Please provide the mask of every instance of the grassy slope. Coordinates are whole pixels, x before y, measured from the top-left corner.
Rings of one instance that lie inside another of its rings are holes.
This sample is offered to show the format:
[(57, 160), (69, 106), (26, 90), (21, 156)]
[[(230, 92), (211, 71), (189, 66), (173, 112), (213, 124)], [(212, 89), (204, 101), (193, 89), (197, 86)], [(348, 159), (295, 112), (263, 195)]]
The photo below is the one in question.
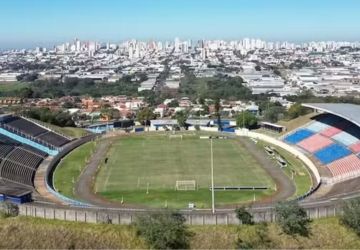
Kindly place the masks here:
[[(22, 217), (14, 218), (0, 219), (0, 238), (3, 239), (0, 243), (0, 248), (53, 248), (96, 248), (148, 248), (142, 239), (138, 238), (133, 227), (129, 226), (97, 224), (89, 224), (48, 220)], [(312, 233), (309, 238), (299, 237), (295, 238), (282, 234), (279, 228), (273, 224), (269, 224), (267, 236), (270, 241), (272, 248), (283, 249), (306, 249), (310, 248), (335, 249), (360, 249), (360, 239), (357, 235), (340, 224), (337, 218), (329, 218), (325, 219), (315, 220), (312, 224)], [(257, 236), (255, 230), (255, 226), (191, 226), (190, 229), (193, 233), (190, 245), (192, 249), (233, 249), (235, 246), (235, 242), (239, 237), (244, 240), (252, 242)], [(253, 247), (261, 247), (259, 244)]]
[[(313, 221), (311, 225), (312, 233), (309, 238), (297, 236), (298, 237), (292, 237), (282, 233), (282, 232), (278, 226), (274, 224), (269, 224), (267, 236), (270, 242), (271, 248), (280, 249), (308, 249), (312, 248), (331, 249), (359, 249), (360, 245), (360, 238), (355, 233), (341, 225), (337, 218), (328, 218)], [(251, 242), (254, 248), (262, 248), (265, 246), (256, 244), (255, 239), (259, 237), (255, 229), (256, 226), (243, 226), (239, 227), (233, 226), (207, 226), (205, 227), (198, 226), (192, 227), (192, 231), (196, 232), (191, 245), (192, 248), (201, 249), (205, 249), (209, 248), (216, 249), (231, 249), (235, 247), (235, 241), (239, 238), (247, 242)]]
[(77, 148), (64, 158), (56, 169), (54, 175), (54, 184), (56, 189), (61, 193), (68, 197), (74, 198), (73, 189), (74, 184), (78, 178), (81, 172), (85, 166), (87, 161), (95, 149), (96, 143), (94, 142), (89, 142)]
[(89, 134), (89, 132), (82, 128), (72, 127), (61, 127), (51, 124), (47, 123), (34, 119), (32, 120), (34, 120), (38, 123), (53, 130), (54, 131), (68, 136), (73, 138), (77, 138), (82, 137)]
[(51, 249), (100, 249), (113, 249), (124, 248), (129, 249), (138, 248), (145, 248), (146, 246), (142, 240), (137, 237), (134, 229), (128, 226), (114, 225), (74, 223), (68, 222), (30, 218), (20, 217), (15, 218), (0, 219), (0, 248), (23, 248), (30, 249), (34, 248)]
[(8, 92), (12, 91), (19, 90), (29, 85), (28, 83), (22, 82), (0, 82), (0, 92)]
[[(296, 157), (284, 150), (274, 145), (270, 145), (273, 147), (286, 159), (289, 164), (287, 168), (284, 168), (284, 171), (287, 176), (295, 178), (293, 180), (296, 187), (296, 191), (293, 197), (301, 196), (302, 195), (306, 193), (310, 188), (312, 184), (312, 181), (311, 176), (309, 172), (304, 165), (301, 160), (297, 159)], [(260, 141), (258, 143), (259, 150), (264, 150), (264, 146), (270, 144)], [(294, 171), (294, 173), (292, 176), (292, 171)], [(274, 161), (276, 161), (275, 158)]]
[(46, 125), (55, 131), (73, 138), (79, 138), (89, 134), (89, 132), (83, 129), (84, 128), (70, 127), (60, 127), (53, 125), (48, 125), (50, 124)]
[[(122, 138), (113, 144), (108, 154), (109, 162), (102, 167), (96, 181), (96, 191), (107, 198), (118, 201), (122, 199), (126, 202), (162, 207), (166, 204), (170, 207), (186, 207), (188, 202), (195, 202), (198, 207), (210, 207), (210, 193), (208, 188), (211, 184), (210, 175), (210, 149), (209, 140), (201, 140), (197, 137), (171, 140), (164, 136)], [(264, 185), (272, 187), (274, 183), (257, 162), (237, 140), (215, 140), (214, 145), (215, 185), (235, 185)], [(229, 192), (216, 192), (216, 199), (217, 205), (253, 201), (254, 191)], [(195, 180), (199, 187), (199, 191), (174, 191), (176, 180)], [(256, 190), (256, 199), (260, 198), (271, 193), (271, 191), (262, 192)], [(149, 194), (145, 193), (149, 182)]]
[(278, 124), (286, 127), (287, 130), (281, 133), (273, 132), (273, 131), (261, 128), (255, 130), (255, 132), (257, 132), (265, 134), (276, 138), (296, 129), (306, 124), (311, 121), (311, 118), (317, 115), (319, 115), (315, 113), (311, 113), (291, 120), (281, 120), (276, 123)]
[(311, 113), (288, 121), (283, 120), (278, 122), (278, 124), (279, 124), (286, 127), (287, 129), (288, 130), (283, 133), (286, 133), (293, 130), (298, 128), (298, 127), (302, 126), (311, 121), (311, 118), (319, 114), (314, 113)]

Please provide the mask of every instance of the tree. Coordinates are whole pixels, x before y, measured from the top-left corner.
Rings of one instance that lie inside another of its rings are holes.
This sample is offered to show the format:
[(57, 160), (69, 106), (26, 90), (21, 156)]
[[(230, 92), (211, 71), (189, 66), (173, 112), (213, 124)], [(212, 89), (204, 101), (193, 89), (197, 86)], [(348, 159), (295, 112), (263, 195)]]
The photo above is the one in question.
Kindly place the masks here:
[(205, 105), (202, 105), (202, 111), (200, 113), (201, 115), (205, 115), (209, 114), (209, 106)]
[(345, 202), (343, 209), (343, 213), (340, 219), (343, 224), (347, 226), (353, 230), (359, 235), (360, 235), (360, 198), (356, 198)]
[(201, 105), (205, 105), (205, 98), (202, 96), (201, 95), (198, 99), (198, 103)]
[(253, 220), (253, 216), (247, 211), (245, 207), (235, 208), (236, 217), (240, 220), (242, 224), (250, 225), (254, 224)]
[(284, 108), (281, 106), (272, 106), (265, 110), (264, 115), (264, 119), (267, 121), (275, 123), (276, 122), (283, 117), (283, 116), (285, 112)]
[(244, 128), (244, 127), (249, 129), (254, 128), (257, 126), (258, 120), (255, 115), (254, 115), (248, 111), (242, 111), (236, 118), (236, 122), (238, 127)]
[(32, 89), (28, 87), (26, 87), (21, 89), (17, 92), (17, 96), (19, 96), (21, 98), (32, 98), (34, 93)]
[(16, 77), (17, 79), (17, 81), (32, 82), (38, 79), (38, 74), (36, 73), (25, 73), (27, 74), (22, 74)]
[(104, 108), (102, 109), (101, 110), (101, 116), (104, 117), (109, 118), (107, 119), (113, 120), (111, 119), (117, 120), (121, 118), (121, 115), (119, 110), (111, 108)]
[(165, 211), (160, 213), (154, 214), (149, 214), (137, 217), (135, 222), (135, 226), (138, 234), (144, 238), (151, 248), (160, 249), (185, 249), (189, 248), (189, 242), (191, 235), (185, 223), (185, 217), (182, 215), (176, 212)]
[(220, 131), (222, 131), (221, 115), (220, 111), (221, 107), (220, 100), (219, 98), (216, 98), (214, 107), (215, 109), (215, 115), (217, 119), (218, 126)]
[(261, 67), (258, 65), (256, 65), (255, 68), (256, 71), (261, 71)]
[(63, 127), (75, 127), (75, 124), (72, 118), (71, 114), (68, 113), (61, 110), (55, 111), (48, 108), (30, 108), (32, 109), (22, 111), (22, 115), (26, 116), (27, 117), (39, 120), (43, 122), (51, 123), (52, 124)]
[(186, 127), (186, 121), (188, 117), (187, 113), (183, 111), (180, 111), (176, 113), (176, 119), (177, 121), (179, 126), (182, 127)]
[(62, 105), (62, 107), (68, 109), (72, 108), (76, 108), (76, 107), (75, 103), (74, 103), (70, 101), (65, 101)]
[(138, 77), (139, 78), (138, 82), (142, 82), (148, 80), (148, 77), (146, 73), (144, 72), (139, 72), (135, 74), (137, 78)]
[(277, 222), (282, 229), (284, 233), (294, 236), (297, 235), (309, 237), (310, 231), (309, 225), (311, 221), (308, 217), (305, 210), (299, 206), (297, 202), (292, 201), (290, 202), (279, 202), (275, 208), (276, 218)]
[(308, 109), (304, 107), (299, 103), (296, 103), (292, 105), (287, 112), (287, 117), (290, 119), (294, 119), (300, 116), (304, 115), (308, 113), (309, 109)]
[(175, 107), (179, 107), (179, 102), (176, 100), (172, 100), (169, 104), (168, 102), (168, 107), (175, 108)]
[(138, 112), (137, 117), (137, 121), (138, 121), (142, 124), (147, 126), (150, 125), (150, 120), (156, 118), (156, 116), (153, 112), (149, 107), (146, 107), (144, 108)]
[(17, 205), (7, 202), (2, 202), (0, 205), (0, 218), (14, 217), (19, 215), (19, 209)]

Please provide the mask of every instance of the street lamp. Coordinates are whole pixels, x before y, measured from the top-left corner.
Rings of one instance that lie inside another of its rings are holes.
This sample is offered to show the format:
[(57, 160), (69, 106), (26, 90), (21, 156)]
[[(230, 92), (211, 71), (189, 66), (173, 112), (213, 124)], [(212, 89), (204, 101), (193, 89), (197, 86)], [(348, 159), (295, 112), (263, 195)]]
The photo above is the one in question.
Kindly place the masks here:
[(214, 172), (213, 155), (213, 140), (211, 137), (210, 141), (211, 141), (210, 145), (211, 143), (211, 181), (212, 197), (212, 212), (214, 215), (215, 211), (215, 205), (214, 188)]

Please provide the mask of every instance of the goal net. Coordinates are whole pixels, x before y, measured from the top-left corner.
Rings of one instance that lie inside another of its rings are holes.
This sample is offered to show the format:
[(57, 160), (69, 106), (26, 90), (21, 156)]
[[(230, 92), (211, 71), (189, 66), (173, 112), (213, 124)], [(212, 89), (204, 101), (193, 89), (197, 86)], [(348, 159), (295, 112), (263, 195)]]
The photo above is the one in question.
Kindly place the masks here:
[(181, 139), (182, 140), (183, 139), (183, 135), (171, 134), (173, 135), (169, 135), (169, 139)]
[(176, 180), (175, 190), (184, 191), (192, 190), (196, 190), (196, 181), (194, 180), (178, 180), (177, 182)]

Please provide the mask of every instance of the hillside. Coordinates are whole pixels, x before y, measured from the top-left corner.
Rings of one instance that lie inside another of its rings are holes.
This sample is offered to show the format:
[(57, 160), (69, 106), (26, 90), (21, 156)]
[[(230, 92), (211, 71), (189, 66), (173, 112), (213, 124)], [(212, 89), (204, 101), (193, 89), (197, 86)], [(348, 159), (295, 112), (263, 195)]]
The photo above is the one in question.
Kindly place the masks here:
[(77, 138), (82, 137), (91, 133), (82, 128), (74, 127), (61, 127), (48, 123), (43, 122), (35, 119), (30, 119), (32, 120), (39, 124), (51, 129), (52, 130), (61, 134), (63, 134), (69, 137), (73, 138)]
[[(0, 238), (3, 239), (0, 243), (0, 248), (46, 248), (50, 249), (59, 248), (81, 248), (85, 249), (92, 248), (148, 248), (143, 240), (137, 237), (135, 229), (131, 226), (97, 224), (89, 224), (38, 219), (21, 217), (14, 218), (0, 219)], [(340, 224), (337, 218), (329, 218), (317, 220), (312, 223), (312, 234), (309, 238), (299, 237), (294, 238), (283, 234), (276, 225), (270, 223), (267, 227), (251, 226), (195, 226), (189, 227), (193, 234), (190, 246), (194, 249), (232, 249), (236, 247), (236, 241), (239, 237), (244, 241), (249, 242), (253, 248), (262, 248), (266, 247), (287, 249), (291, 248), (298, 249), (308, 248), (335, 249), (360, 249), (360, 238), (355, 234)], [(259, 243), (259, 231), (266, 241), (266, 245)]]

